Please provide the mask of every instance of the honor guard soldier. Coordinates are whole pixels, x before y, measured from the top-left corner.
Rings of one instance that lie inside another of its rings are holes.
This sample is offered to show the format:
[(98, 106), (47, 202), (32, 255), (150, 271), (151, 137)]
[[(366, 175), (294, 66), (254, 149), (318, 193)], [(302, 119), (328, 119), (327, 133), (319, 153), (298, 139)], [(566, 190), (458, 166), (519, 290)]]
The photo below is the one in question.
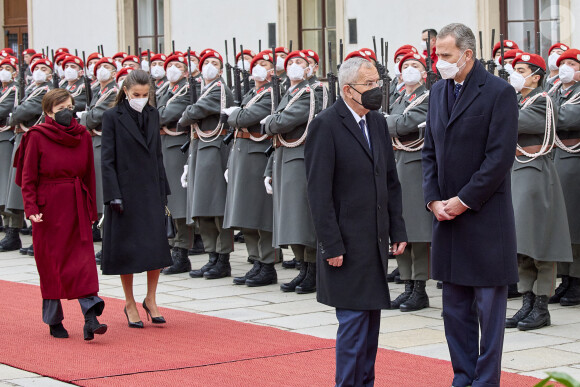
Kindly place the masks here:
[(129, 67), (123, 67), (122, 69), (118, 71), (115, 77), (116, 83), (119, 90), (122, 88), (123, 83), (125, 79), (129, 74), (129, 73), (133, 71), (133, 68)]
[(436, 64), (438, 60), (438, 56), (436, 54), (436, 47), (437, 31), (434, 29), (424, 29), (422, 32), (422, 36), (421, 47), (423, 55), (426, 59), (428, 54), (427, 51), (427, 41), (430, 36), (430, 44), (431, 52), (429, 55), (431, 56), (432, 70), (436, 75), (437, 72)]
[[(10, 126), (14, 127), (15, 139), (12, 158), (14, 159), (14, 154), (18, 148), (22, 139), (22, 134), (30, 129), (29, 128), (41, 122), (43, 118), (42, 101), (44, 96), (52, 87), (53, 65), (51, 61), (47, 59), (38, 59), (31, 65), (31, 69), (33, 76), (33, 86), (28, 89), (20, 105), (16, 106), (10, 120)], [(15, 183), (15, 170), (13, 167), (9, 180), (8, 194), (5, 209), (14, 214), (15, 216), (11, 218), (11, 232), (15, 234), (11, 238), (19, 238), (16, 229), (21, 229), (24, 225), (24, 209), (21, 189)], [(33, 249), (31, 245), (26, 253), (33, 256)]]
[(422, 124), (426, 122), (427, 113), (429, 102), (429, 93), (424, 84), (427, 68), (425, 58), (417, 53), (410, 52), (401, 59), (398, 64), (405, 87), (405, 93), (397, 98), (391, 108), (391, 113), (387, 118), (387, 124), (393, 143), (398, 174), (403, 194), (403, 213), (409, 242), (404, 252), (396, 257), (400, 278), (405, 284), (405, 291), (391, 302), (391, 309), (399, 309), (404, 312), (420, 310), (429, 306), (429, 299), (425, 290), (426, 282), (429, 277), (429, 269), (430, 245), (432, 234), (433, 215), (425, 210), (423, 203), (422, 174), (422, 159), (421, 150), (423, 145), (424, 135)]
[[(87, 111), (77, 114), (80, 118), (81, 124), (86, 126), (91, 134), (93, 142), (93, 152), (95, 169), (96, 185), (96, 198), (97, 210), (99, 217), (103, 214), (103, 196), (102, 183), (101, 160), (101, 141), (102, 121), (103, 113), (111, 107), (117, 95), (118, 89), (116, 85), (116, 78), (117, 70), (115, 62), (111, 57), (102, 57), (95, 65), (93, 73), (99, 83), (99, 91), (93, 94), (93, 97)], [(97, 254), (97, 262), (100, 263), (100, 258), (101, 250)]]
[(506, 328), (517, 328), (521, 330), (537, 329), (551, 324), (548, 308), (548, 299), (553, 293), (556, 280), (556, 261), (572, 262), (572, 254), (565, 202), (559, 178), (551, 156), (557, 120), (553, 102), (543, 88), (546, 67), (544, 59), (539, 55), (523, 53), (512, 62), (515, 71), (510, 77), (510, 82), (519, 94), (518, 144), (511, 176), (512, 195), (515, 215), (519, 274), (518, 291), (523, 294), (522, 308), (511, 317), (506, 319)]
[(549, 94), (553, 96), (553, 93), (557, 88), (560, 84), (559, 79), (559, 68), (556, 63), (560, 55), (569, 49), (569, 47), (562, 43), (556, 43), (551, 46), (548, 52), (548, 67), (550, 72), (548, 76), (545, 81), (544, 89), (549, 92)]
[(553, 99), (558, 108), (556, 131), (556, 149), (554, 153), (554, 163), (559, 176), (564, 195), (567, 212), (573, 256), (573, 261), (569, 263), (558, 263), (558, 273), (562, 278), (562, 282), (555, 292), (554, 296), (550, 298), (550, 303), (559, 303), (564, 306), (580, 305), (580, 216), (577, 216), (580, 212), (580, 181), (578, 174), (580, 167), (580, 49), (568, 49), (557, 60), (561, 85), (556, 88)]
[(100, 86), (99, 82), (96, 78), (94, 68), (96, 64), (103, 56), (102, 54), (95, 52), (90, 54), (87, 58), (87, 68), (88, 74), (84, 74), (91, 79), (91, 85), (92, 95), (93, 95), (99, 92), (99, 88)]
[(141, 67), (140, 62), (141, 62), (138, 56), (134, 55), (127, 55), (121, 62), (122, 67), (130, 67), (133, 69), (140, 69)]
[[(501, 43), (499, 40), (494, 46), (492, 51), (492, 55), (496, 64), (497, 67), (501, 67)], [(513, 49), (519, 49), (519, 47), (514, 41), (510, 40), (505, 40), (503, 41), (504, 51), (507, 51)]]
[(145, 71), (149, 72), (150, 66), (149, 60), (149, 56), (154, 57), (155, 53), (151, 51), (143, 50), (140, 55), (140, 68), (144, 70)]
[(319, 67), (319, 56), (315, 51), (311, 50), (301, 50), (306, 55), (309, 65), (307, 69), (307, 79), (312, 88), (315, 92), (317, 99), (317, 103), (321, 110), (327, 109), (328, 105), (328, 90), (318, 79), (316, 74), (317, 74)]
[[(514, 71), (513, 65), (512, 64), (515, 59), (520, 55), (524, 53), (522, 50), (518, 49), (514, 49), (510, 50), (507, 50), (504, 54), (504, 67), (507, 72), (511, 75)], [(501, 63), (501, 58), (500, 61)]]
[(23, 215), (20, 213), (13, 213), (7, 209), (7, 202), (9, 187), (14, 183), (13, 166), (13, 155), (15, 148), (10, 140), (14, 135), (14, 127), (9, 125), (9, 121), (10, 115), (18, 104), (19, 96), (19, 89), (15, 79), (18, 67), (18, 62), (15, 57), (9, 59), (5, 59), (0, 62), (0, 80), (2, 83), (2, 89), (0, 93), (0, 210), (3, 220), (5, 236), (0, 242), (0, 251), (11, 251), (20, 249), (22, 247), (19, 235), (19, 231), (23, 224)]
[(36, 51), (31, 48), (22, 51), (24, 62), (25, 60), (26, 66), (26, 72), (25, 76), (26, 84), (29, 84), (32, 80), (32, 74), (30, 70), (31, 60), (32, 56), (36, 54)]
[(196, 88), (196, 92), (198, 96), (201, 95), (202, 76), (201, 72), (199, 68), (199, 60), (200, 56), (194, 50), (190, 51), (190, 56), (191, 62), (189, 63), (189, 67), (190, 73), (193, 78), (195, 82)]
[(31, 67), (37, 60), (46, 58), (45, 57), (44, 54), (40, 53), (39, 53), (32, 55), (30, 58), (29, 73), (30, 71), (30, 77), (29, 81), (27, 78), (27, 87), (26, 92), (28, 92), (28, 88), (33, 86), (34, 84), (34, 82), (32, 78), (32, 73), (30, 69)]
[(166, 76), (165, 67), (165, 61), (167, 60), (167, 56), (164, 54), (158, 54), (151, 56), (151, 76), (154, 80), (156, 96), (158, 96), (165, 91), (165, 89), (168, 85), (168, 81)]
[(14, 56), (13, 50), (11, 49), (6, 48), (1, 50), (0, 51), (0, 61), (12, 56)]
[(398, 65), (400, 61), (403, 57), (409, 53), (418, 53), (418, 50), (414, 46), (410, 45), (404, 45), (397, 49), (393, 57), (394, 62), (395, 64), (394, 68), (395, 68), (394, 72), (395, 76), (391, 82), (389, 89), (391, 105), (404, 93), (405, 88), (405, 84), (402, 79), (401, 73)]
[(209, 261), (201, 268), (190, 272), (190, 277), (213, 279), (231, 276), (230, 254), (233, 250), (233, 232), (223, 228), (223, 223), (227, 186), (225, 180), (219, 177), (224, 175), (227, 165), (229, 147), (222, 142), (227, 133), (224, 120), (220, 120), (221, 111), (233, 104), (233, 95), (221, 77), (223, 70), (223, 58), (217, 51), (209, 50), (201, 57), (200, 64), (205, 85), (196, 103), (188, 106), (179, 122), (180, 127), (193, 125), (189, 150), (187, 184), (187, 220), (195, 219), (198, 224), (205, 249), (209, 254)]
[(193, 230), (187, 223), (186, 215), (187, 211), (187, 190), (181, 185), (181, 179), (183, 167), (187, 162), (187, 156), (179, 148), (186, 142), (190, 132), (188, 127), (177, 129), (177, 124), (187, 106), (191, 104), (188, 79), (188, 61), (183, 55), (172, 55), (165, 61), (165, 70), (169, 84), (162, 93), (157, 96), (157, 107), (159, 111), (161, 128), (160, 129), (163, 158), (168, 183), (172, 194), (168, 198), (168, 207), (176, 224), (176, 235), (171, 242), (173, 266), (163, 269), (162, 274), (175, 274), (191, 271), (191, 263), (188, 257), (188, 249), (192, 246)]
[(128, 54), (124, 52), (118, 52), (112, 56), (113, 61), (114, 60), (117, 70), (119, 70), (123, 67), (122, 64), (123, 60), (128, 56)]
[(64, 53), (55, 57), (55, 74), (58, 75), (59, 81), (59, 88), (64, 88), (64, 87), (67, 82), (65, 79), (64, 74), (64, 67), (62, 63), (64, 59), (70, 56), (69, 54)]
[(81, 58), (74, 56), (68, 56), (63, 60), (62, 65), (64, 69), (64, 78), (67, 83), (64, 88), (72, 94), (75, 109), (75, 113), (86, 110), (87, 99), (85, 91), (84, 70), (84, 64)]
[[(253, 58), (248, 69), (255, 80), (255, 88), (250, 90), (243, 98), (241, 107), (230, 107), (223, 111), (229, 116), (228, 123), (231, 128), (235, 128), (235, 137), (228, 161), (228, 168), (226, 172), (227, 192), (224, 222), (224, 227), (241, 230), (244, 236), (249, 258), (253, 263), (253, 268), (243, 276), (234, 278), (234, 285), (263, 286), (277, 283), (277, 275), (274, 265), (280, 258), (280, 250), (273, 248), (272, 242), (273, 220), (273, 206), (272, 197), (265, 192), (263, 182), (263, 173), (269, 160), (263, 155), (272, 143), (268, 135), (262, 135), (260, 121), (273, 112), (273, 106), (271, 78), (274, 72), (274, 63), (271, 51), (262, 51)], [(246, 198), (252, 198), (249, 202)]]
[[(266, 172), (266, 177), (271, 176), (274, 208), (273, 246), (280, 247), (290, 245), (297, 261), (302, 262), (299, 275), (289, 282), (280, 285), (283, 292), (311, 293), (316, 291), (316, 236), (307, 198), (306, 185), (306, 174), (304, 162), (304, 145), (308, 131), (308, 125), (321, 108), (317, 104), (317, 98), (306, 78), (308, 65), (307, 55), (300, 51), (293, 51), (286, 58), (284, 65), (291, 85), (282, 98), (274, 114), (263, 119), (265, 133), (273, 137), (273, 142), (276, 149), (271, 157)], [(267, 190), (269, 184), (266, 180)]]
[(288, 48), (280, 46), (280, 47), (275, 48), (276, 60), (275, 66), (277, 75), (280, 80), (281, 92), (283, 95), (290, 86), (290, 81), (287, 76), (285, 70), (284, 64), (289, 52)]

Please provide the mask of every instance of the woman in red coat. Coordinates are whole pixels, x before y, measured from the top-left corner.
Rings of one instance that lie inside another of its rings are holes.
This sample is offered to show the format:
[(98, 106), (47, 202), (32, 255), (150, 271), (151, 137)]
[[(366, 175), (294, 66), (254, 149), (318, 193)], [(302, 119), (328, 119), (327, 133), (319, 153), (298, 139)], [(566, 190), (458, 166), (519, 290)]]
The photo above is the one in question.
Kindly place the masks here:
[(45, 116), (45, 123), (32, 127), (24, 136), (15, 159), (17, 170), (16, 183), (21, 186), (26, 217), (32, 221), (34, 236), (33, 242), (43, 301), (43, 321), (50, 326), (50, 335), (60, 338), (68, 338), (68, 333), (61, 323), (64, 318), (60, 299), (78, 299), (85, 317), (84, 340), (92, 340), (95, 334), (104, 334), (108, 326), (97, 321), (104, 308), (104, 301), (98, 297), (98, 278), (94, 257), (91, 226), (97, 219), (95, 199), (95, 177), (91, 136), (86, 129), (73, 119), (73, 100), (69, 92), (63, 89), (56, 89), (47, 93), (42, 100), (42, 106)]

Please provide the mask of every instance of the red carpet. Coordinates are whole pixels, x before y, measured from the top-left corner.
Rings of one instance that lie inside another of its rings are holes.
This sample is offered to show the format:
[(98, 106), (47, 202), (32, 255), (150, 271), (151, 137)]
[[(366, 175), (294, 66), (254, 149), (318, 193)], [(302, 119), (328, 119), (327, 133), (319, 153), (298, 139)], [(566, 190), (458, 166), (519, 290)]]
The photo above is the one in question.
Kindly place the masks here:
[[(39, 287), (0, 281), (1, 306), (0, 341), (0, 362), (15, 367), (64, 381), (86, 386), (142, 386), (146, 385), (169, 386), (183, 385), (196, 386), (273, 386), (288, 385), (329, 386), (334, 384), (334, 340), (321, 339), (271, 328), (167, 309), (161, 311), (168, 321), (167, 326), (153, 326), (145, 321), (145, 329), (129, 329), (122, 311), (124, 302), (116, 299), (106, 299), (106, 309), (100, 320), (110, 326), (108, 332), (87, 343), (82, 338), (83, 319), (77, 301), (63, 301), (65, 317), (64, 324), (70, 335), (70, 339), (54, 339), (48, 333), (48, 328), (41, 320), (41, 299)], [(377, 360), (377, 386), (449, 386), (452, 378), (450, 362), (380, 349)], [(501, 386), (527, 387), (532, 386), (539, 380), (514, 374), (504, 373)]]

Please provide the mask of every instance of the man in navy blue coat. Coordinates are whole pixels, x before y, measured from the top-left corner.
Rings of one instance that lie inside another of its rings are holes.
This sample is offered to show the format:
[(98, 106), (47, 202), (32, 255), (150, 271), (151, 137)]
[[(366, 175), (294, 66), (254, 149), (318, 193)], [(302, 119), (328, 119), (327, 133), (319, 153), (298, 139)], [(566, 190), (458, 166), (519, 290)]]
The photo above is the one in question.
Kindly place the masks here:
[(515, 90), (505, 81), (488, 73), (475, 57), (476, 47), (474, 33), (464, 25), (456, 23), (444, 27), (437, 36), (436, 52), (439, 59), (437, 67), (444, 79), (436, 83), (431, 90), (423, 154), (423, 187), (426, 207), (434, 213), (432, 252), (432, 277), (443, 282), (443, 315), (446, 335), (454, 372), (453, 386), (500, 386), (500, 378), (508, 284), (518, 282), (515, 225), (510, 182), (510, 171), (516, 151), (518, 119), (518, 108)]

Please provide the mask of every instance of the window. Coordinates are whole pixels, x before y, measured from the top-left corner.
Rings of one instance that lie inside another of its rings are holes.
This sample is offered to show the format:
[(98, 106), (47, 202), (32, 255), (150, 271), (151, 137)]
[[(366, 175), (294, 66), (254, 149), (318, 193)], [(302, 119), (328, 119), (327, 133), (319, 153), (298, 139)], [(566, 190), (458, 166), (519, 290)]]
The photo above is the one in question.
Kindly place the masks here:
[[(547, 57), (547, 52), (550, 46), (560, 40), (560, 23), (559, 0), (501, 0), (500, 14), (502, 30), (506, 38), (515, 41), (522, 50), (540, 54), (544, 57)], [(528, 30), (530, 38), (528, 41)], [(537, 45), (539, 40), (539, 48)]]
[(336, 73), (337, 44), (336, 39), (336, 0), (298, 0), (299, 30), (299, 47), (302, 49), (311, 49), (317, 52), (320, 61), (317, 76), (320, 78), (326, 78), (326, 75), (329, 70), (328, 59), (328, 42), (332, 43), (332, 61), (333, 67), (332, 71)]
[(148, 49), (154, 52), (165, 52), (164, 41), (164, 0), (134, 0), (135, 19), (135, 52), (140, 49), (143, 51)]
[(27, 2), (18, 0), (4, 0), (4, 36), (5, 34), (4, 46), (13, 49), (15, 53), (19, 53), (21, 47), (24, 49), (28, 48), (27, 15)]

